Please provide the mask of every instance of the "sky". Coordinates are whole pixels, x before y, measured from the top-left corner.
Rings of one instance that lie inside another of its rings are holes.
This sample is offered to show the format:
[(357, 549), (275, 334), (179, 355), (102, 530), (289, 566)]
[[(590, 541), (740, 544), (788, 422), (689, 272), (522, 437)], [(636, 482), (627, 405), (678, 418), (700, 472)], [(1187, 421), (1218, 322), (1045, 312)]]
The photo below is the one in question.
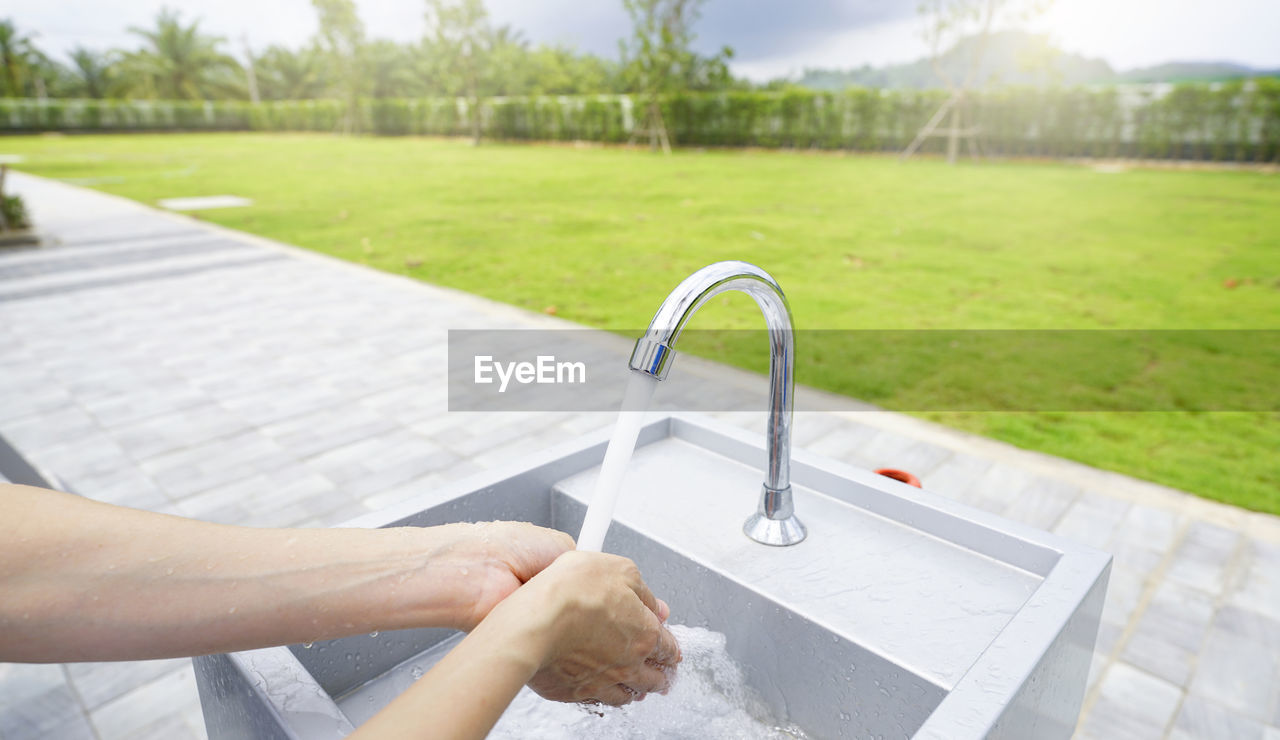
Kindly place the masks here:
[[(799, 74), (806, 67), (844, 68), (914, 61), (927, 53), (916, 12), (917, 0), (707, 0), (696, 28), (698, 50), (712, 52), (727, 44), (735, 49), (733, 72), (757, 81)], [(1280, 0), (1057, 0), (1046, 15), (1037, 21), (1034, 30), (1047, 32), (1062, 49), (1104, 59), (1120, 70), (1170, 61), (1232, 61), (1264, 68), (1280, 68)], [(187, 18), (201, 18), (203, 29), (226, 38), (238, 57), (246, 40), (255, 51), (275, 43), (299, 47), (316, 31), (315, 15), (308, 0), (0, 0), (0, 18), (9, 17), (27, 32), (35, 32), (38, 46), (58, 57), (79, 44), (90, 48), (137, 47), (137, 39), (126, 32), (128, 26), (149, 26), (158, 10), (166, 5), (180, 9)], [(620, 0), (485, 0), (493, 21), (519, 29), (532, 43), (558, 43), (610, 57), (617, 55), (618, 40), (628, 34), (629, 22)], [(355, 0), (371, 36), (407, 41), (420, 38), (425, 28), (421, 0)]]

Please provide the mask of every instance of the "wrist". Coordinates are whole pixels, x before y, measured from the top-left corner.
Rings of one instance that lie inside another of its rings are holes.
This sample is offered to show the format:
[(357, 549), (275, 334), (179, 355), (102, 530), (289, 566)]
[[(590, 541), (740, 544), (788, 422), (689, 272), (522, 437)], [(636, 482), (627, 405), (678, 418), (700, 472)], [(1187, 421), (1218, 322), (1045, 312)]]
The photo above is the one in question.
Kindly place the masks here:
[(500, 655), (525, 675), (524, 682), (528, 681), (539, 671), (551, 662), (553, 655), (549, 629), (543, 625), (534, 624), (527, 615), (514, 610), (504, 610), (500, 604), (473, 630), (468, 638), (486, 646), (490, 650)]

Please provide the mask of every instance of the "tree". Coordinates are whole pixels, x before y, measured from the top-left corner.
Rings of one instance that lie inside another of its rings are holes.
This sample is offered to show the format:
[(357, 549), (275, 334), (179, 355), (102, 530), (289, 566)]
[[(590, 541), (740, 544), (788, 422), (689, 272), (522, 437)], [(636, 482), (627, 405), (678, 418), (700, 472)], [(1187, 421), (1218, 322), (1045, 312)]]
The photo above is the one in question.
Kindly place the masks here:
[(311, 0), (318, 14), (320, 44), (327, 54), (331, 79), (345, 105), (343, 120), (343, 131), (348, 134), (358, 129), (360, 120), (359, 113), (360, 98), (366, 91), (368, 78), (367, 49), (364, 26), (357, 13), (353, 0)]
[(110, 94), (115, 75), (113, 67), (114, 55), (109, 52), (98, 52), (78, 46), (70, 52), (74, 79), (70, 86), (71, 94), (81, 97), (98, 99), (106, 97)]
[(488, 69), (490, 43), (493, 39), (487, 16), (482, 0), (427, 0), (427, 42), (435, 59), (438, 78), (450, 94), (462, 94), (467, 98), (468, 120), (474, 145), (480, 143), (480, 89)]
[(589, 54), (579, 55), (567, 47), (543, 45), (529, 52), (523, 66), (529, 81), (528, 87), (520, 92), (544, 95), (563, 95), (589, 93), (621, 92), (618, 65)]
[(716, 60), (727, 77), (727, 68), (723, 61), (732, 56), (732, 50), (726, 46), (717, 57), (701, 61), (691, 48), (694, 35), (692, 28), (700, 15), (700, 7), (706, 0), (623, 0), (623, 4), (631, 18), (633, 31), (630, 43), (620, 43), (625, 73), (632, 88), (641, 94), (644, 107), (644, 124), (633, 131), (632, 140), (646, 133), (654, 150), (660, 145), (665, 153), (670, 153), (670, 138), (661, 115), (660, 102), (663, 96), (689, 89), (698, 78), (700, 69), (711, 70), (710, 79), (719, 73), (714, 68)]
[(368, 92), (375, 98), (404, 97), (415, 97), (423, 94), (421, 77), (416, 74), (414, 68), (415, 62), (413, 50), (405, 46), (388, 40), (378, 40), (370, 43), (367, 48), (367, 60), (369, 75)]
[(23, 97), (29, 94), (29, 84), (32, 77), (32, 69), (39, 53), (34, 46), (31, 35), (20, 32), (11, 20), (6, 19), (0, 22), (0, 64), (4, 65), (0, 72), (0, 95), (7, 97)]
[(164, 7), (157, 15), (154, 29), (130, 27), (129, 32), (144, 39), (143, 48), (125, 54), (122, 64), (134, 93), (147, 97), (166, 99), (206, 99), (234, 95), (242, 83), (240, 65), (230, 56), (221, 52), (222, 38), (201, 33), (198, 19), (188, 25), (183, 25), (179, 12)]
[(319, 97), (325, 92), (324, 60), (320, 51), (313, 45), (295, 51), (273, 44), (254, 59), (260, 95), (265, 99), (286, 100), (311, 99)]
[[(998, 22), (1023, 22), (1045, 11), (1052, 0), (923, 0), (917, 9), (924, 22), (922, 36), (930, 48), (930, 66), (951, 94), (920, 131), (902, 155), (904, 159), (911, 156), (929, 136), (944, 135), (948, 138), (947, 151), (948, 162), (954, 164), (957, 158), (960, 138), (964, 138), (972, 155), (978, 156), (977, 127), (964, 128), (963, 124), (968, 92), (983, 61), (991, 36), (993, 26)], [(965, 48), (969, 53), (964, 75), (957, 80), (940, 62), (943, 52), (951, 48)], [(938, 133), (937, 128), (945, 119), (949, 127)]]

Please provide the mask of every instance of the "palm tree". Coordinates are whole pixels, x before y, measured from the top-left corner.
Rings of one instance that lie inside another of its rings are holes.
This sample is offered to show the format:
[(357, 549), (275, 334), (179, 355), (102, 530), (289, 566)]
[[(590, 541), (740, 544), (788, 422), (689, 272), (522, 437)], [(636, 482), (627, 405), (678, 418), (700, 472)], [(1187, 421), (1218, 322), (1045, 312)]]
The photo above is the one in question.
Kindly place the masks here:
[(32, 36), (20, 32), (11, 19), (0, 20), (0, 63), (3, 67), (0, 71), (0, 95), (7, 97), (22, 97), (28, 94), (27, 85), (34, 59), (39, 55), (32, 42)]
[(177, 11), (165, 8), (158, 13), (154, 30), (130, 27), (129, 32), (142, 38), (145, 42), (143, 48), (125, 55), (124, 65), (134, 79), (137, 93), (167, 99), (197, 99), (215, 97), (217, 93), (226, 93), (232, 85), (232, 73), (241, 71), (239, 65), (233, 58), (219, 50), (224, 38), (201, 34), (198, 20), (184, 26)]
[(70, 52), (75, 80), (71, 87), (78, 96), (99, 99), (107, 96), (113, 77), (113, 55), (109, 52), (98, 52), (78, 46)]
[(320, 97), (325, 90), (324, 67), (320, 52), (313, 46), (296, 51), (280, 46), (271, 46), (254, 61), (261, 95), (265, 99), (290, 100), (310, 99)]

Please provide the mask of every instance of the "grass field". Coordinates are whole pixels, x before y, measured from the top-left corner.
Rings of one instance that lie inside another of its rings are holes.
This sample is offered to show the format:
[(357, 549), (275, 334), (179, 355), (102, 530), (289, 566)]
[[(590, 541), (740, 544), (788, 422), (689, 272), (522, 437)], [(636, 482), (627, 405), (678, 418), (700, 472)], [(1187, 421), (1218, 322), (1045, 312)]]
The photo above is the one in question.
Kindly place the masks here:
[[(668, 159), (626, 150), (492, 144), (474, 148), (453, 140), (276, 135), (215, 134), (5, 139), (0, 149), (27, 157), (21, 170), (76, 181), (152, 204), (162, 197), (233, 194), (254, 198), (253, 207), (202, 212), (210, 221), (598, 327), (632, 333), (646, 325), (660, 298), (688, 273), (714, 260), (741, 259), (759, 264), (779, 278), (802, 329), (1280, 329), (1280, 176), (1258, 172), (1143, 170), (1107, 174), (1079, 165), (1022, 163), (963, 164), (779, 152), (680, 152)], [(920, 416), (1015, 444), (1141, 477), (1248, 508), (1280, 514), (1280, 412), (955, 412), (919, 411)], [(890, 407), (929, 408), (930, 392), (945, 397), (943, 384), (918, 378), (860, 383), (856, 367), (813, 358), (801, 353), (796, 376), (802, 383), (856, 395)], [(698, 326), (758, 329), (759, 314), (737, 295), (704, 309)], [(757, 346), (702, 349), (732, 363), (759, 370), (765, 358)], [(1029, 380), (997, 362), (983, 373), (1026, 385)], [(1243, 356), (1230, 358), (1245, 375), (1275, 368)]]

